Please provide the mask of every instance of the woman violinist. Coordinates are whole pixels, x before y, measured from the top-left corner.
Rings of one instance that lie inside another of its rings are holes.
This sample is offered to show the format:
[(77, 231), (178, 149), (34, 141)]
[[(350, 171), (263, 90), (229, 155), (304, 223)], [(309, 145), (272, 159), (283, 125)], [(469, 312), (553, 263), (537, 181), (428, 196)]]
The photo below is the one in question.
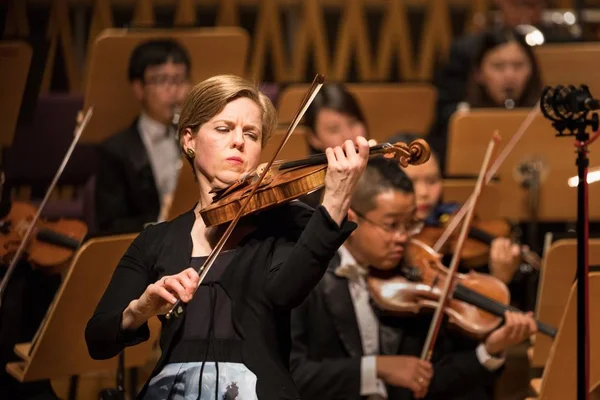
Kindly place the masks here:
[(121, 260), (108, 287), (86, 329), (86, 339), (90, 355), (96, 359), (112, 358), (126, 347), (148, 339), (147, 319), (168, 313), (178, 299), (187, 304), (187, 310), (182, 317), (163, 322), (161, 341), (162, 356), (139, 397), (144, 399), (223, 398), (266, 399), (299, 398), (288, 368), (290, 344), (289, 320), (291, 309), (301, 303), (325, 273), (329, 261), (355, 227), (346, 217), (353, 189), (366, 164), (369, 148), (364, 137), (326, 151), (328, 163), (323, 203), (314, 212), (300, 203), (292, 202), (243, 220), (229, 240), (201, 285), (192, 297), (200, 278), (192, 267), (201, 265), (222, 233), (223, 226), (207, 227), (198, 215), (200, 210), (211, 203), (214, 191), (228, 187), (237, 181), (241, 175), (258, 167), (261, 150), (275, 129), (276, 117), (273, 105), (255, 86), (236, 76), (217, 76), (200, 83), (192, 89), (182, 108), (178, 131), (182, 149), (195, 171), (199, 192), (198, 204), (193, 209), (171, 221), (148, 227), (137, 237)]
[[(438, 226), (442, 217), (457, 212), (460, 207), (458, 203), (446, 203), (442, 202), (443, 189), (442, 175), (437, 154), (433, 150), (429, 159), (425, 164), (412, 166), (406, 169), (406, 173), (413, 182), (415, 192), (417, 209), (417, 217), (425, 222), (426, 226)], [(489, 273), (507, 284), (511, 282), (520, 264), (520, 247), (516, 244), (512, 243), (510, 239), (501, 237), (493, 239), (490, 246), (488, 267)], [(404, 133), (396, 135), (389, 139), (390, 142), (410, 142), (419, 136)]]

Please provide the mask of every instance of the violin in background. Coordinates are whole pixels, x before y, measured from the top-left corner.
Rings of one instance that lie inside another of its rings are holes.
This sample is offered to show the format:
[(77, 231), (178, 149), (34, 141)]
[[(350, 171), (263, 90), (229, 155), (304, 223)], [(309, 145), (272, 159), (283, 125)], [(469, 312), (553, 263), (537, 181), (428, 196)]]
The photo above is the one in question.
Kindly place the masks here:
[[(502, 218), (488, 220), (480, 219), (475, 220), (469, 230), (467, 239), (465, 241), (462, 253), (461, 261), (461, 265), (468, 268), (479, 268), (488, 264), (490, 256), (490, 249), (493, 240), (499, 237), (511, 237), (512, 233), (512, 228), (508, 221)], [(440, 214), (434, 223), (428, 222), (421, 231), (415, 238), (435, 249), (440, 253), (445, 254), (452, 254), (456, 246), (457, 232), (453, 233), (447, 241), (437, 248), (436, 245), (454, 216), (454, 212)], [(529, 265), (532, 269), (539, 270), (541, 263), (541, 258), (526, 245), (520, 245), (520, 254), (522, 261)]]
[(0, 223), (0, 258), (5, 265), (9, 264), (24, 239), (26, 233), (32, 223), (34, 223), (34, 232), (25, 247), (26, 259), (37, 267), (47, 269), (49, 273), (55, 272), (71, 259), (74, 252), (80, 245), (88, 231), (87, 225), (79, 220), (62, 218), (56, 221), (48, 221), (41, 219), (34, 222), (34, 217), (37, 211), (33, 205), (23, 202), (13, 202), (8, 213)]

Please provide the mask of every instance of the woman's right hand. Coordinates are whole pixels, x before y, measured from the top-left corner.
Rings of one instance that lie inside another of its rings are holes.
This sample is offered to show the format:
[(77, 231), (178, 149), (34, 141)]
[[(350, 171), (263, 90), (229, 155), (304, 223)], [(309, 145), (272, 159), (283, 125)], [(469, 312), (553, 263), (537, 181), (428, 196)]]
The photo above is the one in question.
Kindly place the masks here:
[(141, 296), (137, 299), (132, 301), (123, 313), (122, 325), (122, 329), (127, 330), (135, 330), (153, 316), (167, 314), (179, 298), (186, 303), (191, 300), (199, 282), (199, 276), (195, 269), (189, 268), (175, 275), (164, 276), (156, 282), (149, 285)]

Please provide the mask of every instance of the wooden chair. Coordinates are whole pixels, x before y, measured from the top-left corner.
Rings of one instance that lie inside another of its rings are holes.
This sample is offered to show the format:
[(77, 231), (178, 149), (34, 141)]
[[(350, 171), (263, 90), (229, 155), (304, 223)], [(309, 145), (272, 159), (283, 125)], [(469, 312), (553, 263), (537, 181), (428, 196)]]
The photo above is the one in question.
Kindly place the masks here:
[(144, 41), (161, 38), (170, 38), (178, 40), (188, 50), (191, 60), (191, 77), (193, 85), (217, 74), (229, 74), (244, 75), (249, 40), (248, 35), (242, 28), (196, 28), (194, 29), (164, 29), (132, 31), (124, 29), (107, 29), (97, 38), (91, 51), (84, 100), (84, 110), (93, 105), (95, 113), (81, 138), (81, 142), (98, 143), (130, 125), (141, 108), (134, 98), (127, 76), (127, 70), (130, 56), (134, 48)]
[[(32, 342), (17, 344), (14, 351), (23, 361), (8, 363), (6, 369), (13, 377), (22, 382), (50, 379), (56, 379), (105, 370), (115, 371), (117, 367), (117, 357), (108, 360), (96, 361), (89, 356), (84, 336), (85, 327), (107, 286), (119, 260), (136, 235), (120, 235), (89, 240), (77, 251), (65, 278), (38, 331)], [(125, 350), (126, 368), (142, 366), (147, 362), (153, 343), (157, 340), (159, 332), (157, 318), (150, 321), (151, 335), (150, 340)]]
[(5, 148), (12, 145), (20, 109), (30, 67), (32, 56), (32, 50), (29, 44), (25, 42), (15, 41), (7, 41), (0, 43), (0, 79), (0, 123), (0, 147)]
[[(532, 380), (531, 387), (536, 394), (538, 399), (549, 400), (567, 400), (576, 399), (576, 379), (577, 375), (576, 366), (577, 354), (576, 350), (577, 322), (577, 283), (574, 283), (570, 291), (566, 307), (561, 319), (558, 333), (554, 341), (542, 378)], [(590, 391), (596, 392), (596, 388), (600, 382), (600, 314), (592, 309), (589, 316), (590, 350)], [(591, 305), (600, 303), (600, 273), (592, 272), (589, 276), (589, 300)]]
[[(365, 117), (371, 137), (379, 142), (383, 141), (394, 134), (403, 131), (419, 134), (426, 135), (433, 118), (434, 107), (437, 96), (435, 88), (428, 84), (348, 84), (347, 89), (357, 98)], [(307, 84), (295, 84), (287, 87), (280, 94), (277, 107), (280, 123), (289, 123), (293, 117), (308, 88)]]

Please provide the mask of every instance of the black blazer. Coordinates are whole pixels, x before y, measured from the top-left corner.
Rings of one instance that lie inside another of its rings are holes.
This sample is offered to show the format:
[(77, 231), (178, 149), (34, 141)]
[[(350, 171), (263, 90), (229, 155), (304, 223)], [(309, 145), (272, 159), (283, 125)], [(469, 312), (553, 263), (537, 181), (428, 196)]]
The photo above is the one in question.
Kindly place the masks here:
[(95, 204), (97, 233), (106, 235), (120, 233), (140, 232), (146, 223), (156, 221), (160, 210), (160, 200), (153, 173), (147, 152), (137, 127), (138, 123), (137, 118), (129, 128), (109, 138), (97, 148), (97, 165), (95, 185)]
[[(336, 399), (360, 399), (360, 360), (363, 355), (362, 343), (353, 304), (346, 279), (335, 275), (334, 271), (341, 261), (336, 256), (318, 286), (302, 304), (292, 312), (292, 348), (290, 364), (293, 376), (303, 399), (331, 400)], [(433, 357), (434, 377), (431, 382), (427, 399), (444, 399), (479, 400), (491, 398), (486, 389), (498, 374), (487, 371), (478, 361), (475, 352), (476, 343), (443, 330), (440, 335)], [(380, 353), (384, 355), (413, 355), (419, 357), (427, 333), (429, 318), (398, 318), (380, 317)], [(410, 390), (387, 385), (388, 399), (393, 400), (413, 399)]]
[[(257, 375), (257, 395), (261, 400), (298, 399), (298, 394), (289, 371), (290, 333), (290, 310), (301, 303), (323, 276), (331, 259), (356, 225), (346, 220), (340, 228), (330, 217), (325, 208), (320, 207), (314, 211), (302, 203), (294, 202), (260, 214), (260, 226), (238, 245), (235, 257), (219, 279), (231, 299), (233, 327), (243, 340), (242, 356), (244, 364)], [(133, 299), (139, 298), (148, 285), (167, 275), (176, 274), (189, 266), (192, 249), (191, 229), (195, 220), (194, 213), (190, 211), (172, 221), (148, 227), (136, 238), (119, 263), (108, 287), (87, 326), (85, 335), (90, 355), (95, 359), (105, 359), (116, 356), (124, 347), (147, 340), (149, 334), (147, 324), (134, 332), (124, 332), (120, 330), (122, 312)], [(171, 349), (171, 344), (184, 318), (190, 317), (185, 313), (183, 318), (163, 322), (161, 341), (162, 356), (153, 372), (152, 377), (161, 370)]]

